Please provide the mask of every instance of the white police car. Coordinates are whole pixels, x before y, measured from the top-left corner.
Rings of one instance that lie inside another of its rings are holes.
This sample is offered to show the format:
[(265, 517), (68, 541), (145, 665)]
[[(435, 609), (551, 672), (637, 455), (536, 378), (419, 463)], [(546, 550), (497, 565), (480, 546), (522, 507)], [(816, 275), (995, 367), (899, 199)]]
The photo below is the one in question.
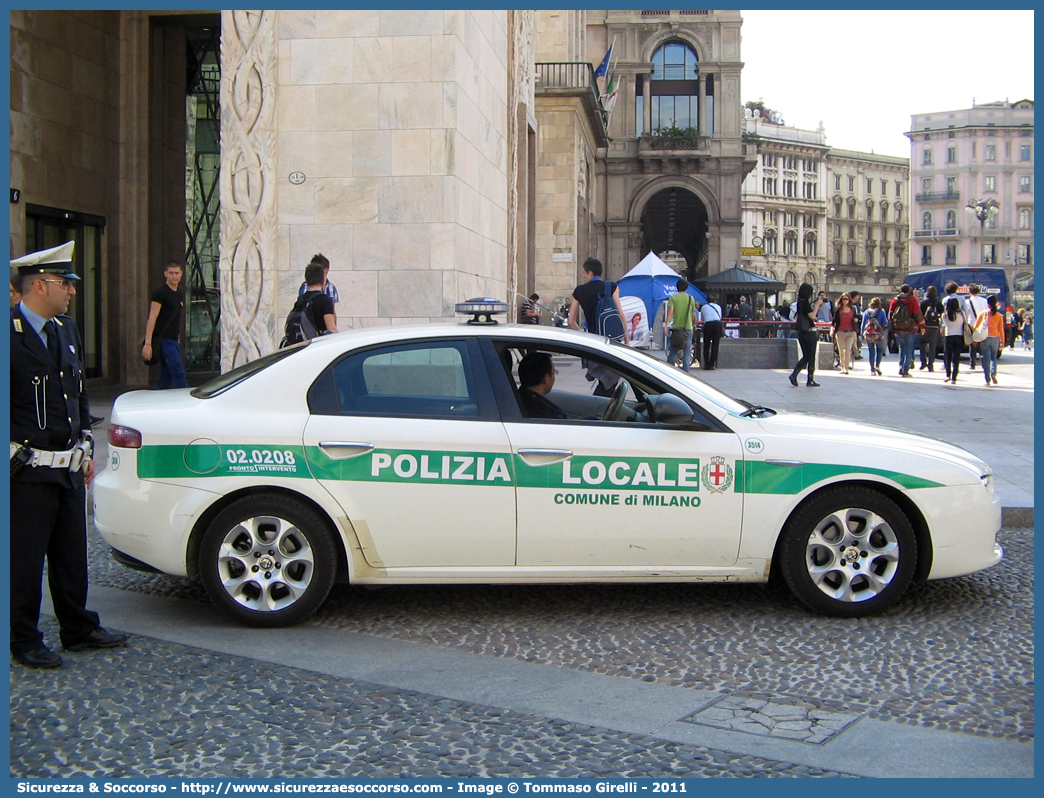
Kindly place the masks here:
[[(336, 580), (358, 584), (766, 581), (773, 572), (812, 610), (839, 616), (865, 616), (896, 602), (913, 581), (960, 576), (992, 566), (1003, 557), (996, 538), (1001, 516), (988, 465), (961, 448), (912, 434), (820, 416), (780, 413), (735, 400), (647, 354), (588, 334), (524, 324), (366, 328), (325, 337), (262, 357), (199, 388), (122, 394), (112, 410), (108, 462), (94, 484), (96, 526), (124, 565), (199, 578), (219, 608), (249, 626), (281, 626), (299, 622), (320, 605)], [(555, 384), (548, 397), (568, 418), (530, 418), (524, 413), (517, 376), (521, 356), (536, 351), (551, 353)]]

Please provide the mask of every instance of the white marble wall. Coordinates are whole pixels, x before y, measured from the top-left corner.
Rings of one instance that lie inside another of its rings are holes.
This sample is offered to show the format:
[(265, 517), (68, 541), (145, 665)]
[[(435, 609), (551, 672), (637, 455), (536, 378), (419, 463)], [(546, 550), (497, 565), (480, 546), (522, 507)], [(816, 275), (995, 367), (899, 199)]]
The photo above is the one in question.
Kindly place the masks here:
[[(503, 11), (382, 11), (310, 10), (277, 12), (276, 268), (278, 272), (277, 319), (284, 318), (297, 294), (304, 268), (314, 253), (321, 252), (331, 260), (331, 279), (339, 290), (338, 320), (340, 328), (449, 319), (455, 303), (474, 296), (506, 296), (508, 225), (507, 13)], [(305, 180), (295, 185), (290, 174), (301, 173)]]

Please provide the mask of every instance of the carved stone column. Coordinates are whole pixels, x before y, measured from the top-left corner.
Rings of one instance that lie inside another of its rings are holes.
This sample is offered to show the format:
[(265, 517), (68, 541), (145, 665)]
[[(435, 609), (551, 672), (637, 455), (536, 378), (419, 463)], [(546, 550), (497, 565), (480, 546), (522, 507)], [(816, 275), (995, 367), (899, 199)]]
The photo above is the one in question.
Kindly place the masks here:
[(274, 168), (276, 161), (276, 11), (222, 11), (221, 61), (220, 274), (221, 302), (221, 371), (227, 371), (275, 350), (278, 323), (274, 315), (277, 292), (275, 263), (276, 219), (276, 182)]

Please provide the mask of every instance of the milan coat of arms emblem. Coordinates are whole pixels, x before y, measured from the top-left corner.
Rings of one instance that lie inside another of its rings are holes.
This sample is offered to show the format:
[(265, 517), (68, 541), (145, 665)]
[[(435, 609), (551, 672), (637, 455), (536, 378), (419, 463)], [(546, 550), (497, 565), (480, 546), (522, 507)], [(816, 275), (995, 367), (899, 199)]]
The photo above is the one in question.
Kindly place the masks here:
[(703, 482), (709, 492), (716, 493), (725, 492), (732, 485), (734, 473), (733, 468), (726, 464), (725, 458), (721, 456), (710, 457), (709, 463), (702, 468), (701, 473)]

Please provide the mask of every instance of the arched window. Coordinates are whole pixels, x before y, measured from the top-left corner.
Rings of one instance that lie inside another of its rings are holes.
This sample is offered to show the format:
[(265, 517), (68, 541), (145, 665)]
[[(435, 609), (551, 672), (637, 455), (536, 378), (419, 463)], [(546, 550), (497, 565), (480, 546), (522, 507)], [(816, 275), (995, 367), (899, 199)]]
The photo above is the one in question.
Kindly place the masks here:
[(816, 276), (809, 271), (805, 276), (804, 281), (814, 286), (816, 283)]
[(880, 206), (880, 212), (881, 210), (880, 218), (882, 222), (887, 222), (888, 216), (888, 202), (882, 202)]
[(902, 223), (902, 215), (903, 207), (901, 203), (897, 203), (895, 206), (895, 223)]
[(922, 220), (922, 230), (932, 230), (932, 213), (927, 211), (923, 213)]
[(866, 202), (866, 217), (869, 222), (872, 218), (874, 207), (874, 203), (871, 199)]
[(835, 198), (834, 203), (834, 215), (840, 218), (842, 215), (842, 200), (839, 198)]
[(804, 249), (803, 251), (805, 256), (813, 257), (817, 256), (817, 237), (815, 233), (807, 233), (804, 238)]
[(798, 285), (796, 275), (793, 271), (788, 271), (785, 276), (784, 282), (789, 286), (794, 286)]
[(849, 265), (856, 265), (856, 251), (855, 247), (849, 247), (848, 252), (848, 261)]
[(764, 250), (765, 254), (777, 254), (777, 235), (776, 230), (766, 230), (764, 241)]
[[(678, 41), (672, 41), (663, 45), (653, 54), (650, 93), (652, 131), (674, 128), (682, 130), (699, 127), (699, 72), (697, 55), (689, 45)], [(712, 107), (713, 83), (708, 79), (706, 90), (708, 123), (713, 119)], [(709, 123), (706, 134), (712, 134)]]
[(789, 229), (784, 236), (784, 255), (797, 255), (797, 232)]
[(946, 229), (952, 233), (956, 231), (957, 223), (957, 219), (956, 212), (952, 210), (947, 211), (946, 218)]

